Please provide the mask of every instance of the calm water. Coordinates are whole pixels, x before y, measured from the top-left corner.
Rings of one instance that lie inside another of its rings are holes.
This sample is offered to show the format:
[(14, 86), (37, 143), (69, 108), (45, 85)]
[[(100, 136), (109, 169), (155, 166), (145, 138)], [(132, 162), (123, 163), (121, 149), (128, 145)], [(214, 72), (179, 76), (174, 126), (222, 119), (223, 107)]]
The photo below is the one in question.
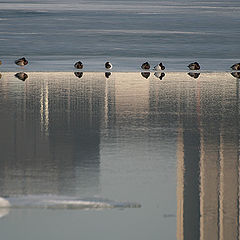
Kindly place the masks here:
[(85, 0), (37, 0), (0, 0), (0, 57), (4, 62), (4, 71), (15, 71), (14, 61), (16, 57), (26, 56), (30, 61), (28, 71), (71, 71), (74, 61), (81, 59), (86, 66), (85, 71), (103, 71), (103, 61), (111, 60), (117, 71), (136, 71), (142, 62), (147, 60), (154, 64), (164, 61), (167, 69), (173, 71), (185, 70), (188, 63), (196, 60), (200, 62), (203, 70), (215, 70), (226, 71), (234, 62), (239, 61), (239, 44), (240, 32), (239, 28), (240, 22), (240, 0), (226, 1), (197, 1), (193, 0), (167, 1), (156, 0), (146, 1), (137, 0), (123, 1), (114, 0), (110, 1)]
[(184, 239), (238, 239), (239, 233), (239, 80), (228, 73), (203, 73), (195, 79), (186, 73), (167, 73), (161, 80), (152, 73), (147, 79), (139, 73), (114, 73), (107, 79), (104, 73), (84, 73), (80, 79), (72, 73), (63, 72), (47, 73), (29, 73), (25, 82), (16, 78), (13, 72), (3, 73), (0, 82), (0, 142), (1, 150), (0, 173), (0, 194), (11, 202), (13, 208), (0, 210), (0, 230), (2, 239), (80, 239)]
[[(121, 240), (125, 239), (138, 240), (176, 239), (180, 240), (239, 239), (239, 73), (226, 73), (231, 65), (239, 60), (240, 16), (240, 0), (226, 1), (200, 1), (191, 0), (169, 1), (117, 0), (113, 1), (81, 0), (0, 0), (0, 59), (3, 63), (0, 67), (0, 195), (12, 205), (7, 208), (0, 208), (0, 238), (5, 240), (80, 239)], [(163, 61), (167, 69), (166, 73), (139, 73), (139, 67), (143, 61), (148, 61), (153, 65)], [(22, 71), (14, 63), (15, 58), (24, 56), (29, 60), (29, 65), (23, 69), (27, 75), (15, 73)], [(190, 61), (200, 61), (202, 73), (186, 73), (186, 67)], [(84, 73), (74, 73), (73, 63), (80, 59), (84, 64)], [(109, 59), (114, 66), (112, 74), (104, 73), (103, 63)], [(0, 207), (4, 201), (0, 199)]]

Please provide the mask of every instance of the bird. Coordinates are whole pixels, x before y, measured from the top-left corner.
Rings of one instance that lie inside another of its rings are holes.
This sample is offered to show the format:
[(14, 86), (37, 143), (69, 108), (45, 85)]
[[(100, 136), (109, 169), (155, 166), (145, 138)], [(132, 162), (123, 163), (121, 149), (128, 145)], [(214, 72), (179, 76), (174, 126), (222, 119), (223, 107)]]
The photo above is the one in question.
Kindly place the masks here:
[(24, 56), (23, 58), (21, 58), (15, 61), (15, 64), (20, 66), (24, 66), (28, 64), (28, 62)]
[(0, 80), (2, 78), (2, 74), (0, 72)]
[(147, 79), (148, 77), (149, 79), (150, 73), (151, 72), (141, 72), (141, 74), (143, 77)]
[(163, 62), (160, 63), (153, 68), (153, 70), (160, 71), (165, 69), (165, 66), (161, 63)]
[(111, 76), (111, 72), (105, 72), (105, 77), (108, 78)]
[(141, 68), (145, 70), (149, 70), (150, 68), (150, 64), (147, 62), (146, 62), (142, 64), (141, 67)]
[(197, 79), (200, 75), (199, 71), (198, 73), (196, 72), (189, 72), (188, 75), (193, 78)]
[(74, 72), (74, 75), (79, 78), (82, 78), (83, 74), (83, 72)]
[(17, 78), (20, 80), (25, 81), (28, 77), (28, 75), (27, 74), (23, 72), (18, 72), (20, 73), (16, 73), (15, 76)]
[(2, 61), (0, 59), (0, 65), (2, 65)]
[(105, 64), (105, 68), (108, 69), (112, 69), (112, 64), (110, 62), (106, 62)]
[(82, 69), (83, 67), (83, 63), (80, 61), (79, 61), (75, 63), (74, 66), (76, 69)]
[(199, 70), (200, 68), (200, 66), (198, 62), (196, 62), (189, 64), (188, 67), (190, 70)]
[(240, 70), (240, 63), (237, 63), (231, 66), (232, 70)]

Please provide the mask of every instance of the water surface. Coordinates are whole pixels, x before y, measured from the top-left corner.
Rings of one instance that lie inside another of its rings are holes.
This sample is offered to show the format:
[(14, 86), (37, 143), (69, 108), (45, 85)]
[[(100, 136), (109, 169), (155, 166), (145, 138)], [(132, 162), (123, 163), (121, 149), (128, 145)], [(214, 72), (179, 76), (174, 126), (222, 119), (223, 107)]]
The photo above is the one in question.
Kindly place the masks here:
[[(237, 239), (239, 226), (239, 80), (228, 73), (202, 73), (198, 76), (185, 73), (167, 73), (161, 80), (152, 73), (146, 79), (146, 74), (136, 73), (112, 73), (107, 79), (104, 72), (94, 73), (83, 73), (81, 78), (70, 72), (55, 72), (51, 73), (27, 72), (28, 78), (24, 81), (15, 77), (13, 72), (3, 73), (0, 82), (0, 132), (1, 159), (0, 164), (0, 195), (16, 203), (25, 203), (24, 208), (2, 210), (0, 222), (1, 238), (6, 239), (75, 239), (81, 237), (85, 239), (204, 239)], [(103, 203), (111, 201), (121, 203), (132, 202), (140, 204), (138, 208), (106, 208), (82, 210), (78, 209), (58, 209), (53, 210), (34, 207), (34, 199), (53, 199), (71, 201), (75, 199), (97, 199)]]
[(239, 16), (240, 2), (236, 0), (227, 1), (197, 1), (193, 0), (169, 1), (154, 0), (148, 1), (136, 0), (126, 1), (122, 0), (106, 1), (87, 0), (83, 1), (71, 0), (67, 1), (45, 0), (36, 1), (32, 0), (14, 0), (6, 1), (0, 0), (0, 57), (4, 62), (6, 71), (15, 71), (14, 62), (15, 58), (25, 56), (30, 60), (28, 71), (71, 71), (74, 62), (81, 59), (89, 71), (103, 71), (103, 63), (108, 60), (112, 62), (118, 71), (136, 71), (142, 62), (147, 60), (156, 65), (160, 61), (165, 62), (167, 69), (173, 71), (185, 70), (187, 65), (191, 61), (200, 61), (202, 69), (226, 71), (234, 62), (239, 61), (238, 46), (238, 40), (240, 36), (239, 26), (240, 20)]

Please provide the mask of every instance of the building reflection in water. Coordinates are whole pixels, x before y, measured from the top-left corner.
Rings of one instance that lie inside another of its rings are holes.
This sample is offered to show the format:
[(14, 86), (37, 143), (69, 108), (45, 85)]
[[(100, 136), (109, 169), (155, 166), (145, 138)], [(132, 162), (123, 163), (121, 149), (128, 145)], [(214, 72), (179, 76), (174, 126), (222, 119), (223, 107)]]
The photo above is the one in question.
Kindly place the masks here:
[(99, 187), (99, 167), (100, 159), (99, 155), (100, 133), (100, 126), (101, 120), (104, 116), (105, 81), (93, 76), (83, 78), (80, 83), (71, 73), (37, 73), (31, 74), (31, 81), (27, 81), (23, 83), (16, 80), (10, 73), (6, 73), (5, 80), (1, 82), (0, 95), (1, 114), (0, 123), (2, 136), (5, 138), (0, 138), (1, 150), (0, 173), (0, 195), (23, 194), (76, 194), (76, 192), (97, 194)]
[(179, 95), (179, 112), (178, 149), (177, 154), (178, 158), (177, 209), (177, 239), (200, 239), (204, 240), (213, 239), (239, 239), (239, 115), (238, 82), (230, 79), (225, 75), (219, 78), (214, 77), (213, 81), (189, 82), (184, 82), (184, 87), (180, 83), (178, 87)]
[[(239, 100), (238, 81), (229, 74), (208, 74), (202, 73), (198, 81), (188, 76), (184, 73), (167, 73), (162, 82), (153, 75), (149, 77), (149, 81), (142, 81), (142, 76), (138, 73), (114, 73), (107, 81), (103, 73), (85, 73), (80, 82), (72, 73), (39, 73), (29, 74), (30, 81), (22, 82), (17, 80), (9, 73), (5, 73), (0, 85), (0, 103), (1, 109), (0, 130), (4, 138), (0, 138), (1, 153), (0, 170), (0, 195), (49, 193), (54, 194), (77, 194), (87, 192), (97, 194), (99, 189), (100, 161), (100, 136), (102, 130), (107, 138), (108, 134), (119, 134), (113, 129), (123, 126), (130, 126), (127, 130), (128, 134), (124, 135), (130, 143), (136, 140), (130, 125), (145, 127), (151, 136), (155, 136), (156, 126), (175, 133), (171, 135), (174, 139), (177, 131), (177, 240), (190, 239), (239, 239)], [(142, 130), (142, 140), (159, 148), (155, 137), (153, 144), (150, 140)]]

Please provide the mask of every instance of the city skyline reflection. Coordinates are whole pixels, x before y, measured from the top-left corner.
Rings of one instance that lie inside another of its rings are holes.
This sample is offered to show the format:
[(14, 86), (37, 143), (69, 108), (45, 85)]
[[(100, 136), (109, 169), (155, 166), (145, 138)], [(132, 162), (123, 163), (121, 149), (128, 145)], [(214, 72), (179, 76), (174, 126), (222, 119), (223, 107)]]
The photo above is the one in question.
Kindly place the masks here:
[[(127, 173), (138, 169), (142, 170), (153, 169), (162, 174), (169, 174), (177, 169), (175, 184), (169, 183), (169, 188), (177, 188), (176, 193), (177, 206), (171, 205), (171, 209), (176, 209), (176, 235), (178, 240), (189, 239), (237, 239), (239, 235), (239, 88), (238, 80), (226, 73), (202, 74), (198, 81), (184, 73), (167, 73), (162, 82), (152, 73), (147, 81), (143, 81), (143, 76), (138, 73), (115, 73), (107, 80), (104, 73), (84, 73), (80, 80), (72, 73), (28, 73), (30, 81), (22, 82), (15, 78), (13, 73), (4, 73), (0, 85), (0, 99), (1, 113), (0, 124), (2, 136), (0, 142), (2, 147), (0, 166), (0, 196), (45, 194), (66, 195), (100, 195), (103, 189), (114, 188), (115, 173), (126, 163), (127, 168), (122, 170)], [(124, 187), (116, 192), (124, 191), (130, 180), (126, 179)], [(159, 181), (159, 189), (152, 189), (153, 192), (164, 189)], [(168, 210), (164, 216), (172, 216), (172, 212)], [(146, 181), (157, 176), (149, 174)], [(142, 190), (135, 194), (141, 196)]]

